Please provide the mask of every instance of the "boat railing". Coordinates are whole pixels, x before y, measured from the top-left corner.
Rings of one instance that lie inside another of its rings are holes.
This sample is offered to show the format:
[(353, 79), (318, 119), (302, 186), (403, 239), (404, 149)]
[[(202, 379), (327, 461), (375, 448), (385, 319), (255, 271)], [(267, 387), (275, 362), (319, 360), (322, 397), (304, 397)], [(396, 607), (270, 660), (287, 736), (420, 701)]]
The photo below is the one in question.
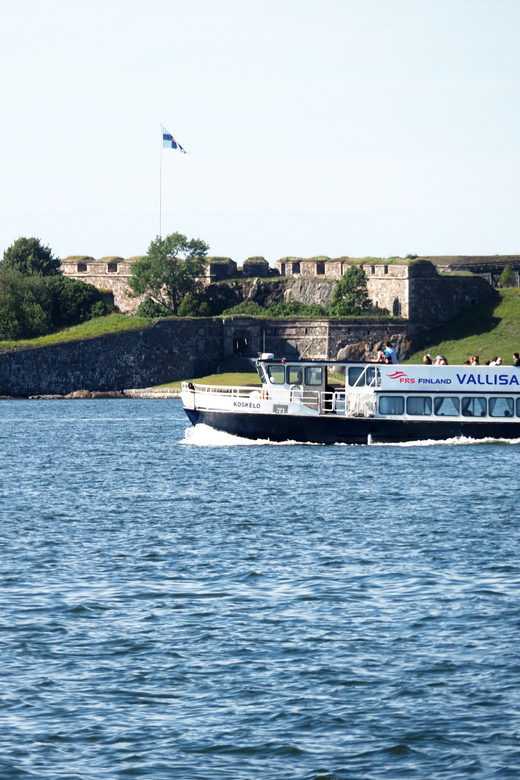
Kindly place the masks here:
[[(357, 417), (374, 417), (376, 401), (373, 393), (357, 393), (353, 394), (342, 391), (330, 391), (310, 390), (297, 386), (292, 386), (289, 390), (285, 389), (281, 394), (272, 388), (268, 389), (264, 386), (220, 386), (195, 384), (191, 382), (182, 382), (182, 393), (192, 394), (193, 404), (200, 408), (212, 408), (218, 398), (245, 399), (269, 399), (273, 401), (287, 402), (299, 404), (315, 410), (320, 414), (325, 413), (334, 413)], [(287, 391), (290, 397), (287, 400)]]
[(320, 409), (320, 392), (301, 388), (300, 386), (291, 386), (289, 393), (289, 401), (293, 403), (298, 403), (314, 409)]
[(349, 395), (346, 401), (345, 415), (353, 417), (375, 417), (376, 401), (375, 395), (369, 394), (357, 394), (355, 395)]
[(241, 398), (247, 398), (251, 396), (258, 397), (262, 396), (262, 386), (225, 386), (205, 385), (195, 384), (191, 382), (183, 382), (181, 387), (183, 392), (193, 392), (199, 395), (221, 396)]
[(337, 391), (333, 392), (327, 391), (320, 394), (320, 411), (324, 413), (344, 412), (345, 408), (345, 392), (339, 392)]

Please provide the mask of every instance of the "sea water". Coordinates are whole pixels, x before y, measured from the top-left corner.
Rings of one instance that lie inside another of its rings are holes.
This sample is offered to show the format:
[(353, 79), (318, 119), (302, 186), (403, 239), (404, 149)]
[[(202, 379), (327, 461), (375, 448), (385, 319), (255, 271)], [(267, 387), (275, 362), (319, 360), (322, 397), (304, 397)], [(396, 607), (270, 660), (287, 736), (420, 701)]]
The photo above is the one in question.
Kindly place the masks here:
[(1, 471), (0, 476), (0, 777), (75, 780), (122, 778), (361, 780), (389, 778), (520, 778), (520, 527), (518, 507), (519, 444), (457, 442), (408, 446), (357, 446), (253, 445), (204, 429), (190, 429), (178, 400), (100, 400), (96, 401), (5, 401), (0, 404)]

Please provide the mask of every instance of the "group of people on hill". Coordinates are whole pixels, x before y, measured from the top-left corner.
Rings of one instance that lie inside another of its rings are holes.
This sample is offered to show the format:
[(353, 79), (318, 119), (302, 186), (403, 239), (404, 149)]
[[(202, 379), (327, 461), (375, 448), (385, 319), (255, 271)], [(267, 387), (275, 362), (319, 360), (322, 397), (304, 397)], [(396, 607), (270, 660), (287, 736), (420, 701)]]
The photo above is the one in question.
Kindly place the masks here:
[[(384, 345), (380, 344), (375, 362), (389, 364), (397, 364), (398, 359), (396, 350), (388, 340)], [(434, 361), (430, 354), (424, 354), (423, 359), (423, 365), (448, 365), (448, 361), (444, 355), (437, 355)], [(502, 357), (496, 356), (487, 361), (482, 365), (493, 367), (499, 367), (503, 365)], [(481, 366), (479, 355), (473, 355), (464, 361), (463, 365), (468, 366)], [(513, 353), (513, 366), (520, 367), (520, 356), (518, 352)]]
[(448, 365), (448, 362), (444, 355), (439, 355), (433, 360), (430, 354), (426, 354), (423, 358), (423, 365)]
[[(430, 354), (426, 354), (423, 358), (423, 365), (448, 365), (448, 361), (443, 355), (439, 355), (433, 360)], [(463, 365), (468, 366), (481, 366), (479, 355), (473, 355), (464, 361)], [(483, 365), (493, 367), (498, 367), (503, 365), (502, 357), (494, 356), (491, 360), (487, 360)], [(513, 353), (513, 366), (520, 367), (520, 356), (518, 352)]]

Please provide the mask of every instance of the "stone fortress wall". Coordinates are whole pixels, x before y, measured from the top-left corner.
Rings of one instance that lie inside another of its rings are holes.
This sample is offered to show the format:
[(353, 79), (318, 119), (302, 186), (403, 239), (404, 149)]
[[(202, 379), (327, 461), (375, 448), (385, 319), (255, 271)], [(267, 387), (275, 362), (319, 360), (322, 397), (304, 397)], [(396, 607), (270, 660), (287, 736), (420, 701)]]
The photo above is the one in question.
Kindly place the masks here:
[(110, 257), (98, 259), (88, 256), (70, 256), (61, 261), (61, 270), (64, 275), (94, 285), (97, 289), (108, 290), (113, 294), (114, 302), (121, 312), (127, 314), (134, 314), (143, 298), (130, 298), (131, 289), (128, 284), (128, 279), (131, 274), (131, 265), (137, 258), (126, 259), (119, 257)]
[[(278, 283), (281, 292), (272, 299), (299, 300), (306, 303), (317, 302), (325, 306), (330, 302), (334, 284), (354, 261), (361, 266), (367, 275), (369, 295), (374, 305), (388, 310), (391, 315), (415, 321), (421, 319), (427, 321), (450, 319), (466, 307), (481, 300), (487, 286), (496, 287), (501, 273), (506, 266), (511, 267), (520, 286), (520, 256), (449, 256), (421, 258), (413, 261), (394, 259), (390, 263), (374, 258), (356, 259), (345, 257), (336, 259), (324, 258), (285, 258), (276, 262), (274, 270), (264, 258), (248, 258), (240, 268), (231, 258), (220, 257), (208, 258), (206, 266), (206, 284), (212, 284), (232, 280), (258, 278), (260, 283), (267, 278), (271, 278), (271, 284)], [(86, 256), (72, 256), (61, 261), (63, 274), (112, 292), (115, 305), (124, 313), (134, 314), (143, 298), (132, 298), (128, 283), (132, 263), (139, 258), (110, 257), (98, 259)], [(255, 296), (258, 291), (249, 286), (243, 286), (243, 299), (260, 300)], [(460, 271), (473, 274), (463, 276)], [(487, 281), (484, 286), (478, 279)]]
[[(285, 258), (276, 262), (275, 266), (281, 276), (287, 278), (325, 280), (339, 280), (349, 266), (355, 263), (365, 271), (370, 299), (375, 306), (387, 309), (391, 315), (398, 316), (414, 321), (431, 322), (435, 320), (441, 321), (452, 318), (464, 308), (481, 300), (485, 289), (480, 280), (484, 280), (491, 288), (496, 288), (501, 274), (506, 266), (510, 266), (520, 286), (520, 256), (493, 256), (485, 257), (455, 256), (445, 257), (438, 256), (409, 259), (394, 258), (389, 262), (375, 258), (365, 258), (357, 259), (345, 257), (336, 259), (324, 258)], [(453, 307), (446, 307), (450, 298), (453, 302)]]
[(79, 390), (110, 391), (149, 387), (173, 381), (203, 376), (220, 371), (223, 362), (230, 359), (256, 357), (259, 352), (266, 351), (289, 357), (363, 359), (371, 357), (375, 345), (390, 338), (403, 357), (407, 352), (414, 329), (401, 321), (362, 321), (358, 322), (315, 320), (269, 320), (250, 318), (216, 319), (192, 319), (172, 318), (158, 321), (151, 327), (138, 331), (111, 334), (86, 340), (0, 354), (0, 396), (25, 397), (44, 395), (65, 395)]
[[(90, 256), (79, 255), (68, 257), (61, 261), (61, 270), (64, 275), (93, 285), (99, 289), (110, 291), (113, 295), (114, 303), (123, 314), (134, 314), (145, 296), (131, 297), (131, 289), (128, 283), (128, 279), (131, 275), (131, 267), (133, 262), (143, 257), (137, 256), (126, 259), (121, 257), (113, 256), (96, 259)], [(206, 264), (206, 280), (208, 284), (238, 277), (242, 278), (265, 277), (277, 272), (272, 269), (264, 258), (259, 257), (246, 259), (240, 269), (232, 258), (220, 257), (209, 257)]]

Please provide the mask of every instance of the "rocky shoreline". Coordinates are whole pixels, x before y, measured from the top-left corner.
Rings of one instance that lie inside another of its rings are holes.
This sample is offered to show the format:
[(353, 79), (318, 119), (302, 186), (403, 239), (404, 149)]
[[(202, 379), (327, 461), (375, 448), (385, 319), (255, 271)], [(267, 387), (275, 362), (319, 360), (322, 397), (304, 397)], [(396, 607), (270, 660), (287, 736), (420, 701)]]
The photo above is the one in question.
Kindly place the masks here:
[(93, 391), (81, 389), (72, 392), (65, 395), (57, 394), (42, 394), (27, 396), (0, 396), (0, 400), (76, 400), (109, 399), (126, 399), (130, 398), (149, 399), (173, 399), (180, 398), (180, 388), (142, 388), (140, 389), (129, 389), (121, 391)]

